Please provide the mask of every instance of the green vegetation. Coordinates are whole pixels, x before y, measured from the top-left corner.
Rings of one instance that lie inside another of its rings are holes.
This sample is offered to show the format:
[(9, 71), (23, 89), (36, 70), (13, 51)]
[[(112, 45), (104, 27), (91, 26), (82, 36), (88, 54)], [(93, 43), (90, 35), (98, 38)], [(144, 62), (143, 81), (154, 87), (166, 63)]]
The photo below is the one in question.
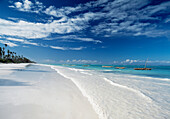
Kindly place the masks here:
[(22, 56), (16, 54), (16, 52), (13, 52), (8, 49), (7, 51), (7, 55), (5, 52), (6, 47), (7, 49), (7, 44), (5, 44), (5, 47), (1, 48), (0, 46), (0, 63), (36, 63), (30, 60), (25, 57), (24, 58), (22, 54)]

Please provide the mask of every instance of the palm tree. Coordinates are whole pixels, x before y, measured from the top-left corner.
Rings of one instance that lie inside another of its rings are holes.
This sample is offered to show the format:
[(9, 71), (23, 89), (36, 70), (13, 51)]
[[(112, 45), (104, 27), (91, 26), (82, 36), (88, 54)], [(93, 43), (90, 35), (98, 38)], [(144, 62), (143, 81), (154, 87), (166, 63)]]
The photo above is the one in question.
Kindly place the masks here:
[(10, 56), (12, 57), (10, 57), (12, 60), (13, 53), (14, 52), (10, 52)]
[(8, 55), (7, 56), (9, 60), (10, 57), (10, 51), (9, 50), (7, 51)]
[(11, 52), (12, 58), (13, 61), (14, 59), (14, 52)]
[(5, 49), (4, 46), (2, 52), (3, 58), (4, 60), (5, 54)]
[(0, 57), (2, 60), (2, 48), (0, 46)]

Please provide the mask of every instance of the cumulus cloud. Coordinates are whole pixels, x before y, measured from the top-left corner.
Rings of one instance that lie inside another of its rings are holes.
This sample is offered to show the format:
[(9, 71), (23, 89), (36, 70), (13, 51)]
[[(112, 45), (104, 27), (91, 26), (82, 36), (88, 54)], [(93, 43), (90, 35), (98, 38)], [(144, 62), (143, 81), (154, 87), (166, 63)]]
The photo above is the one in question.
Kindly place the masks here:
[(34, 2), (34, 3), (30, 0), (23, 0), (19, 2), (14, 2), (13, 5), (11, 5), (8, 7), (16, 9), (20, 11), (29, 12), (33, 12), (38, 13), (43, 10), (44, 6), (45, 7), (41, 2), (37, 1)]
[(10, 6), (10, 7), (18, 9), (20, 11), (30, 11), (32, 7), (33, 3), (31, 1), (27, 0), (24, 0), (20, 2), (15, 2), (13, 6)]
[(126, 64), (139, 63), (144, 63), (145, 61), (146, 60), (142, 60), (136, 59), (138, 60), (129, 59), (127, 59), (124, 61), (119, 62), (122, 64)]

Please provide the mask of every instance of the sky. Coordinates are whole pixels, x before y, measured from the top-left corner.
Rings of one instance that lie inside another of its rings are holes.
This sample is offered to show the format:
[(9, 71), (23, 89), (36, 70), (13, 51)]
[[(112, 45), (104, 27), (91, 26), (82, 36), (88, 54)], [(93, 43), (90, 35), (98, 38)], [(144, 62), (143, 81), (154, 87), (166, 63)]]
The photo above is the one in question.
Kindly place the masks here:
[(39, 63), (60, 64), (70, 63), (75, 64), (143, 64), (147, 58), (149, 59), (148, 63), (153, 64), (159, 64), (170, 65), (170, 0), (63, 0), (0, 0), (0, 45), (2, 48), (4, 44), (8, 44), (8, 48), (26, 57)]

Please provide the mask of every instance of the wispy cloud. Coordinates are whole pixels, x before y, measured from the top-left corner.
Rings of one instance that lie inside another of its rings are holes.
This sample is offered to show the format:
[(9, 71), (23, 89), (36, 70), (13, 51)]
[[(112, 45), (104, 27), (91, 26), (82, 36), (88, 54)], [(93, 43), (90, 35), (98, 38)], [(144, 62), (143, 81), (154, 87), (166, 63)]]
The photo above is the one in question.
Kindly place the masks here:
[(83, 37), (75, 35), (66, 35), (62, 36), (55, 37), (51, 38), (47, 38), (43, 40), (49, 40), (60, 39), (64, 39), (65, 41), (69, 40), (70, 43), (70, 40), (75, 40), (73, 41), (77, 40), (76, 41), (91, 42), (98, 43), (102, 43), (102, 41), (93, 39), (94, 38)]
[(39, 44), (38, 43), (34, 43), (30, 41), (22, 39), (15, 38), (9, 37), (0, 37), (3, 38), (9, 41), (19, 42), (23, 44), (34, 45), (35, 46), (39, 46)]
[(49, 59), (45, 59), (40, 62), (47, 63), (55, 63), (57, 61)]
[[(147, 60), (133, 59), (127, 59), (123, 61), (113, 61), (113, 64), (143, 64), (144, 65), (146, 61)], [(158, 60), (149, 60), (148, 59), (147, 64), (158, 64), (156, 65), (161, 64), (170, 64), (170, 61)]]
[(13, 47), (18, 46), (18, 45), (9, 41), (4, 40), (0, 40), (0, 43), (5, 44), (6, 44), (10, 47)]
[(87, 47), (78, 47), (74, 48), (70, 47), (66, 47), (54, 46), (50, 46), (51, 48), (59, 50), (81, 50), (85, 48)]
[(100, 63), (96, 60), (90, 60), (80, 59), (76, 60), (78, 59), (75, 59), (71, 60), (61, 60), (60, 63), (69, 63), (82, 64), (93, 64)]
[[(87, 30), (98, 35), (105, 35), (111, 37), (116, 34), (127, 35), (132, 35), (137, 36), (142, 35), (150, 37), (155, 37), (164, 36), (169, 34), (170, 30), (163, 29), (159, 26), (169, 22), (168, 18), (166, 18), (166, 14), (170, 14), (170, 1), (163, 1), (158, 4), (152, 4), (151, 5), (152, 1), (144, 0), (116, 0), (112, 1), (108, 0), (103, 0), (91, 1), (84, 4), (79, 4), (74, 7), (64, 6), (66, 7), (56, 8), (55, 6), (51, 6), (47, 7), (40, 2), (36, 1), (37, 2), (32, 2), (28, 0), (24, 0), (19, 2), (14, 2), (11, 7), (16, 9), (16, 10), (28, 12), (34, 12), (44, 14), (55, 17), (62, 18), (51, 22), (53, 23), (45, 24), (37, 23), (34, 27), (38, 24), (40, 28), (34, 31), (36, 35), (39, 34), (38, 36), (45, 37), (52, 33), (57, 33), (64, 34), (74, 32), (78, 32), (81, 30)], [(70, 16), (68, 16), (73, 13), (77, 13)], [(55, 27), (56, 29), (53, 28), (53, 24)], [(97, 21), (94, 25), (94, 21)], [(49, 29), (47, 30), (41, 30), (43, 29)], [(46, 35), (42, 34), (46, 33)]]
[(27, 38), (30, 39), (43, 38), (48, 36), (52, 33), (65, 34), (74, 32), (78, 30), (78, 31), (82, 29), (80, 25), (80, 27), (73, 23), (68, 22), (58, 23), (55, 19), (53, 22), (49, 23), (37, 23), (29, 22), (21, 20), (20, 20), (17, 22), (15, 22), (3, 19), (0, 19), (0, 27), (1, 27), (0, 31), (0, 35), (14, 36)]

